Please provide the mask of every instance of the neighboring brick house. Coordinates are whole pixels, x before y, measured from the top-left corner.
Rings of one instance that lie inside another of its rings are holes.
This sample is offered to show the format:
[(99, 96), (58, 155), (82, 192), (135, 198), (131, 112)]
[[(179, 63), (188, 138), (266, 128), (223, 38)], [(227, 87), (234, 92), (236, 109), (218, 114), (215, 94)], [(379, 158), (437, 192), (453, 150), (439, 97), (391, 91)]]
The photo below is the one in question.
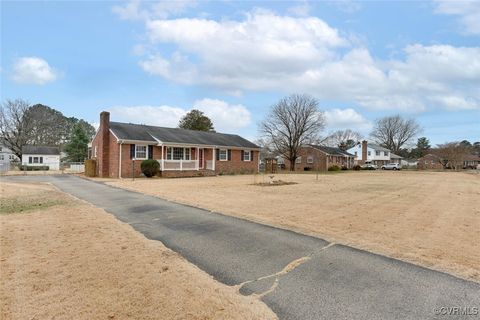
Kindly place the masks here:
[[(295, 166), (295, 171), (309, 171), (307, 170), (325, 171), (330, 167), (334, 165), (351, 169), (354, 164), (354, 155), (351, 154), (341, 149), (337, 148), (315, 145), (304, 145), (299, 150), (299, 156), (296, 161)], [(286, 170), (290, 170), (290, 161), (285, 161)]]
[(479, 155), (475, 155), (471, 154), (473, 155), (468, 155), (464, 158), (463, 163), (463, 168), (466, 169), (480, 169), (480, 157)]
[(444, 165), (442, 164), (442, 160), (439, 156), (432, 154), (426, 154), (426, 155), (418, 159), (417, 165), (417, 169), (424, 170), (432, 170), (432, 169), (436, 170), (440, 170), (444, 168)]
[(97, 177), (129, 177), (141, 175), (140, 163), (146, 159), (156, 159), (159, 163), (162, 176), (178, 177), (183, 176), (198, 176), (234, 173), (252, 173), (258, 171), (260, 147), (237, 135), (219, 133), (188, 130), (177, 128), (168, 128), (126, 123), (110, 122), (110, 114), (104, 111), (100, 115), (100, 126), (91, 143), (90, 157), (96, 160)]

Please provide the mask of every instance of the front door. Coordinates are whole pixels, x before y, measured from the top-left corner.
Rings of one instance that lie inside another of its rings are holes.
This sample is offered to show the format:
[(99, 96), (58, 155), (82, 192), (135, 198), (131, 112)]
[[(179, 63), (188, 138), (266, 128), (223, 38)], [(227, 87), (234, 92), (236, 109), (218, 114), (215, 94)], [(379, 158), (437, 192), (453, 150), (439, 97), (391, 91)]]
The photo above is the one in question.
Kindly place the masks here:
[(199, 158), (198, 156), (199, 162), (199, 169), (203, 169), (204, 167), (204, 149), (199, 149)]

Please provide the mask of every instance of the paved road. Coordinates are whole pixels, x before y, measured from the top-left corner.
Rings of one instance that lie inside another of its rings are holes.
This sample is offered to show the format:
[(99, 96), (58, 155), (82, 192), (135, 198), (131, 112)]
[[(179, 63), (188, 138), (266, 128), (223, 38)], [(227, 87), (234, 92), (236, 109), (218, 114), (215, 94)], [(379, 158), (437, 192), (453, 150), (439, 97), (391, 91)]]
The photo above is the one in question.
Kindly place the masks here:
[[(245, 295), (255, 293), (260, 294), (262, 299), (282, 319), (364, 319), (368, 320), (409, 319), (480, 319), (480, 314), (475, 315), (475, 308), (480, 308), (480, 285), (453, 277), (449, 275), (346, 246), (334, 244), (320, 239), (227, 216), (137, 193), (115, 188), (99, 183), (67, 175), (53, 176), (23, 176), (3, 178), (18, 181), (43, 181), (52, 183), (62, 190), (102, 208), (129, 224), (148, 238), (160, 241), (226, 285), (240, 285), (240, 292)], [(465, 308), (472, 315), (459, 315)], [(456, 315), (442, 315), (448, 312), (458, 313)]]

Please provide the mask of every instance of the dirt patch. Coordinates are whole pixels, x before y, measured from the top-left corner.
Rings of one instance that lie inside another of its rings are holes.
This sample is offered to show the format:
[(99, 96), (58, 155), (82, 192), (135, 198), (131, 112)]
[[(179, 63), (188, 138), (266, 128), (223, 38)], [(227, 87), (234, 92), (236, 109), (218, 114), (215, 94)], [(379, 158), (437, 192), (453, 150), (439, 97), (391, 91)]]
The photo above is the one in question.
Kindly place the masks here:
[(295, 182), (279, 180), (273, 180), (269, 182), (260, 182), (253, 185), (265, 187), (266, 186), (280, 186), (298, 184)]
[(174, 319), (276, 319), (274, 313), (256, 298), (239, 295), (234, 288), (222, 285), (175, 253), (163, 246), (160, 242), (147, 240), (128, 225), (120, 222), (102, 210), (66, 195), (47, 185), (1, 183), (2, 201), (27, 194), (64, 201), (44, 209), (32, 209), (28, 213), (0, 215), (1, 244), (0, 261), (0, 319), (7, 319)]
[(480, 281), (480, 252), (478, 243), (480, 238), (480, 175), (450, 172), (390, 172), (360, 171), (331, 175), (304, 174), (275, 175), (275, 179), (297, 183), (279, 188), (260, 188), (254, 184), (269, 183), (270, 176), (259, 175), (150, 180), (146, 179), (109, 181), (108, 184), (157, 196), (178, 202), (314, 235), (334, 242), (346, 244), (454, 274), (466, 278)]

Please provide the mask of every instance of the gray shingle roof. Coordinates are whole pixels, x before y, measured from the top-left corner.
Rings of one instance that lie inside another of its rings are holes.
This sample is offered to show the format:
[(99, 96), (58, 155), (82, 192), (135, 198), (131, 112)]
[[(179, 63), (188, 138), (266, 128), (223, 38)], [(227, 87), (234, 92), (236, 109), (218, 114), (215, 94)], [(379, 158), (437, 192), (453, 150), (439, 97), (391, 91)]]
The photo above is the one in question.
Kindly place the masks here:
[(355, 156), (339, 148), (325, 146), (317, 145), (308, 145), (310, 146), (317, 149), (322, 151), (328, 154), (333, 155), (348, 156), (353, 157)]
[(22, 154), (43, 155), (60, 155), (60, 151), (58, 147), (38, 146), (28, 145), (22, 147)]
[(390, 152), (390, 150), (383, 147), (377, 144), (372, 143), (368, 143), (368, 147), (369, 147), (375, 150), (384, 151)]
[(189, 130), (177, 128), (169, 128), (153, 126), (115, 122), (110, 122), (110, 128), (118, 139), (125, 140), (135, 140), (149, 142), (158, 142), (154, 139), (157, 139), (165, 143), (203, 145), (229, 147), (252, 148), (260, 148), (260, 147), (249, 141), (237, 135), (220, 133)]

